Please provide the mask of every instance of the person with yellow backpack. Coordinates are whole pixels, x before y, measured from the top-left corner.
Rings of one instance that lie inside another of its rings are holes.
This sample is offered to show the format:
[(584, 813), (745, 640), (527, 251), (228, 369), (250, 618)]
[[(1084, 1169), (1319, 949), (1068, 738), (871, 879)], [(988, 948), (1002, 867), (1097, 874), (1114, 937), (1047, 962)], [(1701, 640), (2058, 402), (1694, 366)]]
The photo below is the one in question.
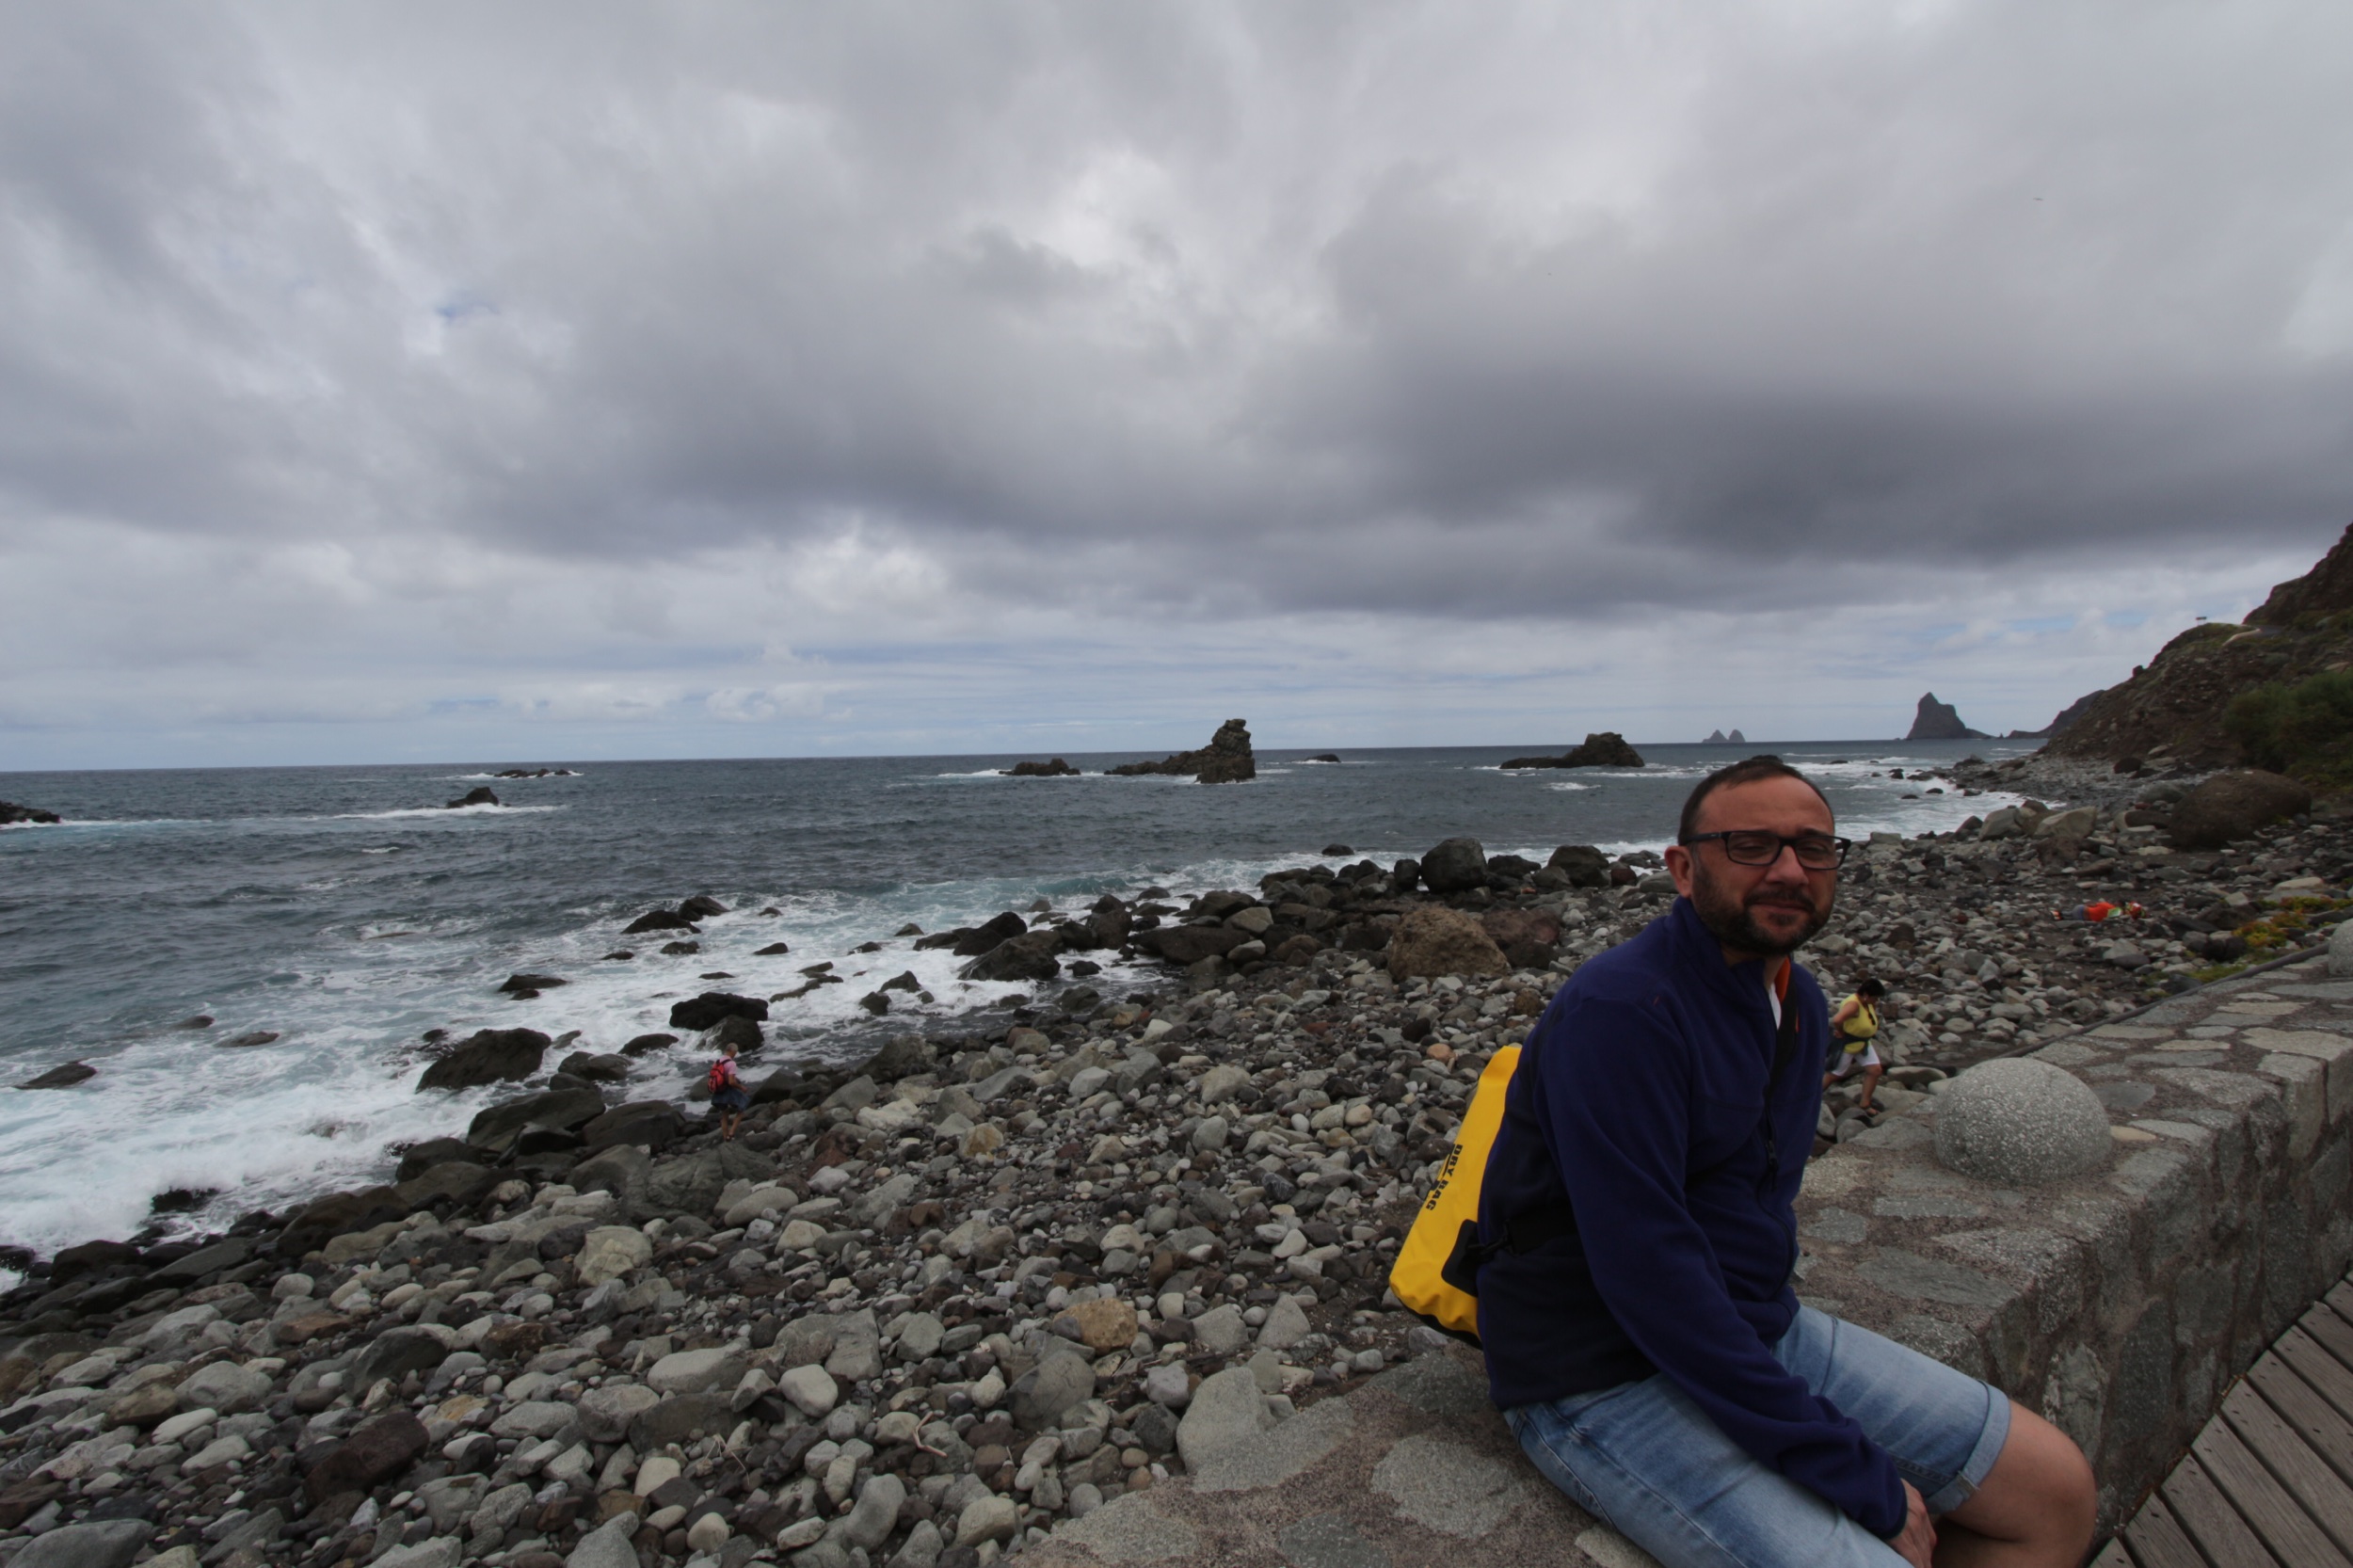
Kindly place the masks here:
[(1757, 757), (1710, 775), (1692, 791), (1666, 860), (1679, 895), (1666, 915), (1570, 977), (1522, 1046), (1492, 1060), (1390, 1278), (1404, 1305), (1484, 1349), (1491, 1396), (1546, 1480), (1673, 1568), (1929, 1567), (1940, 1537), (1972, 1561), (2075, 1568), (2091, 1543), (2095, 1497), (2091, 1471), (2072, 1439), (1984, 1383), (1797, 1301), (1795, 1198), (1812, 1143), (1830, 1031), (1821, 989), (1789, 956), (1828, 921), (1847, 846), (1818, 789), (1778, 759)]
[(1829, 1018), (1833, 1041), (1821, 1086), (1825, 1089), (1858, 1069), (1865, 1075), (1857, 1107), (1867, 1114), (1877, 1114), (1872, 1100), (1885, 1067), (1873, 1044), (1881, 1025), (1879, 1006), (1886, 992), (1883, 983), (1875, 978), (1865, 978)]

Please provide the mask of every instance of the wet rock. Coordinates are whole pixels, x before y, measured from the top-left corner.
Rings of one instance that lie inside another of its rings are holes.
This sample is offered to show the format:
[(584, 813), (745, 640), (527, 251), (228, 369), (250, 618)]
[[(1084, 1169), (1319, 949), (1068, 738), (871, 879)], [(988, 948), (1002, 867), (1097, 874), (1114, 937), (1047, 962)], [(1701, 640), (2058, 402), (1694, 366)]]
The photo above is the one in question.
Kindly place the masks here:
[(0, 800), (0, 824), (59, 824), (63, 819), (55, 811)]
[(580, 1126), (584, 1149), (593, 1154), (620, 1145), (643, 1145), (658, 1152), (676, 1141), (684, 1132), (685, 1121), (676, 1106), (666, 1101), (633, 1101), (613, 1108)]
[(1154, 775), (1189, 776), (1205, 784), (1245, 781), (1257, 776), (1251, 739), (1243, 719), (1229, 719), (1223, 724), (1206, 748), (1176, 754), (1156, 762), (1143, 761), (1108, 768), (1106, 774), (1126, 776)]
[(1061, 937), (1051, 930), (1025, 934), (997, 944), (990, 951), (964, 967), (959, 972), (964, 979), (985, 981), (1044, 981), (1059, 975), (1061, 967), (1055, 955), (1061, 945)]
[(79, 1061), (59, 1065), (15, 1086), (22, 1090), (57, 1089), (74, 1085), (97, 1076), (97, 1070)]
[(427, 1067), (418, 1080), (417, 1089), (460, 1089), (524, 1079), (537, 1071), (551, 1041), (549, 1036), (532, 1029), (482, 1030)]
[(672, 1005), (668, 1020), (672, 1028), (697, 1032), (712, 1029), (729, 1016), (739, 1016), (755, 1022), (766, 1020), (769, 1014), (768, 1002), (756, 999), (722, 992), (707, 992)]
[(521, 1096), (486, 1109), (472, 1120), (465, 1135), (467, 1143), (479, 1148), (503, 1149), (522, 1130), (533, 1128), (569, 1129), (581, 1128), (606, 1112), (601, 1096), (593, 1089), (556, 1089)]
[(445, 809), (456, 809), (478, 806), (499, 806), (501, 802), (495, 792), (487, 786), (477, 786), (458, 798), (445, 803)]

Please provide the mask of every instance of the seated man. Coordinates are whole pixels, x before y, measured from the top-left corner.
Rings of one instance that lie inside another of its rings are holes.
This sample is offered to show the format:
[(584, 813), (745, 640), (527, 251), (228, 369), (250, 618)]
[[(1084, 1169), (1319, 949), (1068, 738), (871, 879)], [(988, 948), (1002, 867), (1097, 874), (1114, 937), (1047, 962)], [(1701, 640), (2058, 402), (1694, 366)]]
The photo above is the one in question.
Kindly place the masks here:
[(1799, 1249), (1793, 1205), (1815, 1133), (1828, 1030), (1822, 992), (1788, 956), (1828, 921), (1845, 846), (1819, 790), (1776, 759), (1755, 758), (1710, 775), (1689, 795), (1668, 863), (1680, 896), (1666, 915), (1575, 974), (1529, 1036), (1481, 1186), (1479, 1319), (1493, 1394), (1531, 1459), (1558, 1487), (1673, 1568), (1993, 1563), (2077, 1568), (2092, 1538), (2095, 1498), (2089, 1465), (2067, 1436), (1981, 1382), (1798, 1302), (1790, 1284)]

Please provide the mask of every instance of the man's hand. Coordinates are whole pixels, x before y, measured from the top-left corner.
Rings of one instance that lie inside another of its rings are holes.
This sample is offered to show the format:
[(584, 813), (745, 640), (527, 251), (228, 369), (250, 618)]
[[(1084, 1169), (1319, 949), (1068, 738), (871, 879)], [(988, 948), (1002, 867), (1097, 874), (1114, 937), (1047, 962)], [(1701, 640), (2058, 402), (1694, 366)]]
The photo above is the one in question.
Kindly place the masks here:
[(1913, 1568), (1932, 1568), (1932, 1556), (1936, 1542), (1936, 1531), (1926, 1508), (1924, 1498), (1908, 1480), (1903, 1484), (1907, 1506), (1907, 1517), (1904, 1528), (1890, 1544)]

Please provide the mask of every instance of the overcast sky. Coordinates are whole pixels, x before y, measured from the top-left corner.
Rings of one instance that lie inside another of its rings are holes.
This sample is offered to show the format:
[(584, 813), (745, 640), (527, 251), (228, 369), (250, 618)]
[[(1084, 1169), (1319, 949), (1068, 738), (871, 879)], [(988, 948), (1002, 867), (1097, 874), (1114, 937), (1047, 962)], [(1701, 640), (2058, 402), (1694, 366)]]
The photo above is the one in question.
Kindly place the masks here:
[(1931, 687), (1983, 729), (2039, 726), (2201, 616), (2236, 616), (2353, 522), (2353, 8), (2326, 3), (1371, 5), (185, 5), (21, 2), (0, 13), (0, 767), (1170, 747), (1245, 714), (1263, 745), (1561, 742), (1605, 727), (1650, 740), (1893, 736)]

